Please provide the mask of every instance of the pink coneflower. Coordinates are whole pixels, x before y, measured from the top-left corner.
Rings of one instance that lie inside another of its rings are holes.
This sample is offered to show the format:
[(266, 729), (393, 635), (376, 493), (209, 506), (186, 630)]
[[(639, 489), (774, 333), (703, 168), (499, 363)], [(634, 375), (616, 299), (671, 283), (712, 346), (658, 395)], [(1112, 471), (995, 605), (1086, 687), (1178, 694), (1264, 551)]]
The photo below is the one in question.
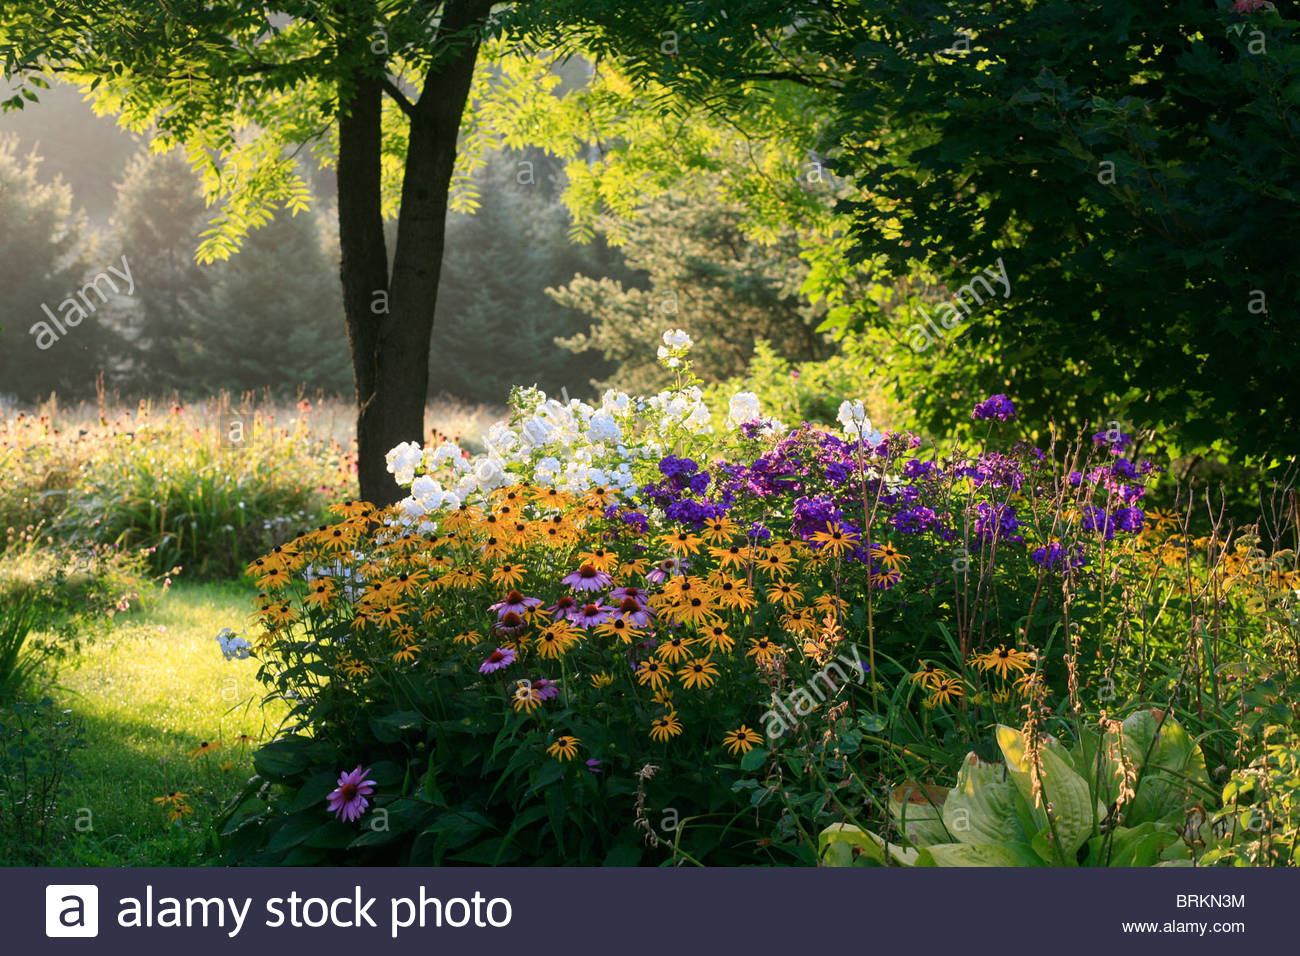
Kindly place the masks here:
[(610, 597), (613, 602), (618, 603), (630, 598), (643, 606), (648, 601), (649, 595), (645, 590), (635, 586), (626, 586), (614, 589), (610, 593)]
[(577, 591), (594, 591), (602, 589), (608, 586), (612, 580), (609, 574), (599, 570), (590, 564), (584, 564), (576, 571), (563, 578), (562, 582)]
[(654, 569), (647, 574), (647, 581), (657, 584), (664, 582), (671, 576), (683, 575), (689, 563), (675, 557), (670, 557), (659, 562)]
[(596, 603), (584, 605), (579, 612), (570, 618), (575, 626), (584, 628), (597, 626), (607, 620), (611, 609)]
[(511, 648), (503, 648), (499, 647), (488, 656), (479, 668), (480, 673), (488, 674), (505, 668), (514, 663), (517, 657), (517, 652)]
[(514, 636), (523, 631), (526, 625), (526, 620), (521, 614), (512, 610), (504, 612), (494, 629), (495, 633), (506, 636)]
[(327, 796), (327, 812), (333, 812), (342, 820), (349, 822), (359, 819), (369, 806), (369, 798), (375, 791), (375, 781), (366, 778), (371, 769), (363, 769), (359, 763), (353, 772), (339, 775), (337, 788)]
[(499, 619), (503, 619), (511, 611), (518, 615), (525, 615), (529, 609), (538, 606), (543, 602), (540, 598), (523, 595), (520, 591), (512, 589), (507, 594), (504, 600), (490, 606), (491, 610), (497, 611)]
[(576, 599), (570, 596), (566, 595), (559, 598), (554, 606), (550, 609), (554, 617), (557, 619), (563, 618), (572, 621), (576, 615), (580, 612), (581, 607)]
[(651, 614), (649, 609), (639, 603), (635, 598), (625, 597), (617, 604), (614, 616), (621, 618), (636, 627), (647, 627), (651, 621)]
[(544, 701), (551, 699), (557, 696), (559, 691), (559, 682), (548, 679), (540, 679), (532, 683), (532, 689), (537, 699)]

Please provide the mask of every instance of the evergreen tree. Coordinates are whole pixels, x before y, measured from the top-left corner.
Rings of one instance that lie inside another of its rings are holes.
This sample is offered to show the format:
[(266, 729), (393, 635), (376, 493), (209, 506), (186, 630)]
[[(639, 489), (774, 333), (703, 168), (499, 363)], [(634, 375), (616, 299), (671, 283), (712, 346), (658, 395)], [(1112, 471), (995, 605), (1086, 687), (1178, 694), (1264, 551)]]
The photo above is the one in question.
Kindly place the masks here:
[[(625, 275), (619, 257), (601, 242), (579, 247), (568, 240), (569, 217), (555, 187), (555, 168), (536, 153), (498, 153), (491, 156), (477, 178), (482, 204), (474, 214), (450, 214), (447, 225), (447, 240), (431, 350), (433, 380), (439, 389), (469, 401), (503, 403), (512, 384), (536, 384), (552, 393), (565, 386), (573, 393), (586, 390), (593, 373), (593, 355), (577, 356), (555, 340), (579, 332), (586, 322), (547, 295), (546, 288), (570, 279), (579, 271)], [(597, 375), (609, 370), (596, 358)]]
[(743, 375), (758, 339), (768, 339), (779, 356), (796, 362), (824, 358), (834, 351), (827, 339), (816, 331), (825, 309), (814, 306), (799, 292), (808, 270), (799, 257), (799, 239), (794, 229), (783, 229), (776, 242), (767, 246), (747, 237), (742, 228), (750, 215), (742, 203), (724, 200), (716, 182), (704, 178), (704, 192), (673, 191), (654, 200), (634, 220), (618, 225), (625, 238), (619, 247), (630, 267), (644, 273), (639, 288), (616, 278), (575, 277), (564, 287), (547, 290), (554, 300), (591, 318), (590, 330), (562, 342), (575, 351), (597, 349), (618, 368), (608, 384), (629, 390), (653, 389), (664, 385), (671, 376), (656, 364), (655, 355), (664, 330), (681, 327), (698, 345), (693, 355), (699, 375), (708, 382)]
[(44, 182), (39, 175), (40, 158), (33, 152), (20, 157), (14, 138), (0, 138), (0, 288), (5, 292), (0, 298), (0, 393), (34, 401), (56, 391), (62, 397), (79, 398), (93, 393), (96, 378), (102, 373), (112, 373), (119, 359), (121, 341), (111, 323), (107, 305), (91, 291), (87, 297), (94, 307), (74, 326), (64, 325), (62, 332), (42, 307), (48, 308), (57, 319), (74, 312), (61, 310), (59, 304), (78, 294), (90, 270), (82, 215), (72, 216), (72, 190), (59, 178)]
[(300, 387), (345, 395), (352, 387), (351, 367), (344, 337), (341, 292), (336, 275), (327, 260), (315, 222), (309, 215), (280, 212), (264, 227), (252, 233), (240, 252), (212, 267), (208, 288), (186, 308), (187, 326), (178, 351), (189, 389), (208, 392), (224, 389), (238, 391), (268, 388), (282, 395), (293, 395)]
[(117, 238), (136, 276), (137, 287), (129, 317), (129, 332), (135, 347), (136, 385), (151, 390), (177, 388), (187, 384), (179, 353), (194, 302), (205, 294), (211, 270), (196, 263), (194, 252), (208, 215), (199, 180), (180, 150), (152, 154), (146, 147), (131, 158), (119, 188), (114, 218)]

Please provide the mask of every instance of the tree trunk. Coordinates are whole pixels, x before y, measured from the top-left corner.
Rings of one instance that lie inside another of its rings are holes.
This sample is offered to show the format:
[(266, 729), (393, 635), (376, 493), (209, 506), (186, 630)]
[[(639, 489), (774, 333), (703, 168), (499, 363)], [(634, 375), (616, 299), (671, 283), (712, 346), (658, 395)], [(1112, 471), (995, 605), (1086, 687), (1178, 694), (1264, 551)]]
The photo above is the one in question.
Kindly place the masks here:
[(457, 138), (478, 52), (478, 38), (465, 33), (489, 12), (490, 2), (447, 3), (437, 43), (444, 54), (426, 76), (419, 100), (409, 107), (409, 137), (394, 258), (390, 279), (383, 230), (380, 180), (382, 84), (378, 78), (356, 75), (353, 92), (340, 110), (338, 176), (341, 265), (345, 310), (357, 395), (358, 476), (361, 497), (378, 505), (391, 504), (404, 495), (386, 470), (385, 454), (402, 441), (424, 441), (424, 411), (429, 382), (429, 351), (443, 253), (449, 188), (457, 150)]

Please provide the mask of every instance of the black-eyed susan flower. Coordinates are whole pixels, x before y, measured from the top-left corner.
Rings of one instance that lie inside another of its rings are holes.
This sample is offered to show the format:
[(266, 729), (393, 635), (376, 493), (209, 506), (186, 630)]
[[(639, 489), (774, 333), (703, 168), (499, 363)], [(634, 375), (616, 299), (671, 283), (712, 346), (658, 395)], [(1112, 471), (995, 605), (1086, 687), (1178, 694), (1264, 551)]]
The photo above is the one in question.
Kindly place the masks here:
[(1028, 653), (1000, 645), (992, 651), (973, 657), (973, 662), (983, 671), (992, 671), (1005, 680), (1011, 672), (1022, 673), (1032, 668), (1033, 657)]
[(789, 555), (775, 549), (767, 548), (756, 560), (756, 566), (774, 579), (785, 579), (791, 572), (793, 568), (793, 560)]
[(693, 660), (677, 672), (677, 676), (685, 688), (690, 689), (705, 688), (709, 687), (716, 681), (718, 674), (717, 666), (707, 657)]
[(948, 704), (965, 696), (965, 687), (959, 679), (953, 676), (946, 676), (936, 680), (931, 686), (931, 693), (928, 702), (931, 707)]
[(654, 741), (665, 742), (682, 733), (682, 726), (675, 711), (670, 711), (661, 717), (652, 720), (649, 735)]
[(749, 561), (752, 556), (750, 549), (747, 545), (731, 545), (723, 547), (712, 547), (708, 549), (709, 553), (718, 563), (720, 568), (742, 569)]
[(728, 541), (736, 535), (736, 524), (728, 517), (716, 517), (706, 521), (704, 529), (704, 537), (710, 544), (720, 545)]
[(472, 645), (481, 641), (482, 635), (476, 630), (468, 630), (457, 635), (452, 639), (453, 643), (465, 645)]
[(780, 581), (772, 584), (767, 590), (767, 597), (769, 601), (783, 605), (788, 609), (803, 599), (803, 593), (801, 589), (791, 583)]
[(700, 641), (712, 652), (730, 652), (735, 646), (735, 640), (728, 633), (725, 625), (718, 623), (707, 627), (701, 631)]
[(618, 638), (626, 645), (644, 636), (644, 632), (634, 627), (625, 616), (612, 616), (596, 628), (596, 634), (601, 636)]
[(761, 637), (751, 640), (749, 649), (746, 653), (746, 657), (753, 657), (757, 663), (764, 663), (775, 658), (780, 651), (780, 647), (768, 637)]
[(939, 680), (949, 676), (946, 672), (931, 661), (920, 660), (918, 670), (909, 675), (908, 680), (912, 683), (921, 685), (924, 689), (932, 689), (935, 683)]
[(679, 662), (690, 655), (690, 648), (695, 640), (682, 634), (676, 634), (669, 639), (659, 644), (655, 653), (660, 659), (674, 664)]
[(218, 742), (210, 741), (205, 741), (188, 753), (192, 760), (221, 749), (222, 745)]
[(579, 554), (578, 559), (580, 564), (590, 565), (600, 571), (612, 573), (617, 569), (618, 562), (617, 555), (613, 552), (601, 547)]
[(418, 656), (422, 649), (420, 645), (416, 644), (407, 644), (401, 648), (392, 655), (392, 659), (394, 663), (409, 663), (414, 661)]
[(564, 656), (577, 641), (577, 636), (567, 621), (561, 620), (552, 623), (542, 630), (534, 639), (534, 644), (540, 656), (547, 659), (557, 659)]
[(662, 535), (658, 539), (673, 555), (684, 556), (692, 554), (698, 550), (703, 542), (700, 537), (686, 530), (681, 529)]
[(909, 560), (908, 556), (901, 553), (890, 543), (874, 544), (870, 550), (871, 556), (877, 559), (881, 565), (887, 568), (901, 571), (902, 566)]
[(590, 682), (595, 689), (600, 690), (607, 688), (613, 684), (614, 680), (613, 676), (603, 671), (589, 675)]
[(318, 578), (309, 582), (307, 592), (303, 599), (303, 603), (311, 607), (324, 608), (334, 601), (337, 593), (337, 586), (332, 578)]
[(490, 578), (493, 583), (507, 588), (512, 588), (522, 580), (526, 573), (526, 569), (523, 565), (506, 562), (497, 566), (492, 570)]
[(763, 741), (762, 734), (742, 724), (739, 728), (728, 732), (724, 737), (724, 748), (733, 755), (742, 755), (747, 753)]
[(347, 676), (352, 677), (366, 677), (371, 673), (372, 669), (369, 665), (350, 657), (341, 660), (338, 665), (338, 669)]
[(637, 682), (644, 686), (648, 685), (653, 689), (657, 689), (669, 680), (670, 670), (662, 661), (655, 659), (642, 661), (636, 672)]
[(570, 735), (560, 735), (547, 749), (548, 755), (562, 762), (573, 760), (577, 756), (580, 743), (580, 738)]
[(532, 683), (528, 681), (518, 681), (512, 696), (512, 705), (516, 711), (530, 713), (541, 706), (542, 699)]
[(818, 550), (831, 556), (838, 557), (854, 549), (858, 544), (860, 539), (856, 531), (837, 522), (827, 521), (825, 530), (816, 532), (811, 536), (811, 540), (818, 546)]

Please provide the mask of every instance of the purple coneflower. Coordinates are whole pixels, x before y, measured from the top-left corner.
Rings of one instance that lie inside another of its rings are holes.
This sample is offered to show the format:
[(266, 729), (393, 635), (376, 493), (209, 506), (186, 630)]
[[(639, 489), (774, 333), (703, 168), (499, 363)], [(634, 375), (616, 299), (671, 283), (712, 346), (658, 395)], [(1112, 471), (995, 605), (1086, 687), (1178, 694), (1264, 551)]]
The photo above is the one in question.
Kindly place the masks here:
[(497, 611), (499, 619), (504, 618), (507, 613), (512, 612), (523, 616), (528, 610), (541, 604), (541, 599), (536, 597), (524, 596), (520, 591), (512, 589), (507, 593), (506, 598), (502, 601), (490, 606), (491, 610)]
[(500, 635), (513, 636), (523, 631), (526, 625), (526, 620), (521, 614), (512, 610), (504, 613), (499, 620), (498, 624), (494, 626), (494, 632)]
[(664, 582), (671, 576), (683, 575), (690, 563), (675, 557), (670, 557), (659, 562), (647, 575), (647, 581), (657, 584)]
[(478, 670), (482, 673), (487, 674), (503, 669), (513, 663), (517, 657), (517, 652), (511, 648), (502, 648), (498, 647), (486, 658)]
[(643, 605), (647, 602), (649, 595), (645, 590), (635, 586), (627, 586), (614, 589), (610, 593), (610, 599), (615, 602), (621, 602), (629, 598), (634, 600)]
[(563, 618), (572, 621), (581, 609), (579, 602), (571, 596), (566, 595), (559, 598), (556, 603), (549, 609), (556, 620)]
[(607, 620), (611, 609), (595, 602), (582, 607), (576, 615), (571, 616), (570, 620), (578, 627), (584, 628), (597, 626)]
[(645, 627), (650, 624), (651, 616), (649, 609), (641, 604), (633, 597), (625, 597), (616, 605), (614, 616), (621, 618), (636, 627)]
[(590, 564), (583, 564), (579, 569), (563, 578), (562, 582), (577, 591), (594, 591), (602, 589), (610, 584), (612, 579), (608, 573), (599, 570)]
[(602, 761), (595, 758), (591, 758), (586, 761), (586, 766), (589, 771), (594, 774), (599, 774), (601, 771)]
[(327, 812), (334, 812), (340, 819), (350, 822), (359, 819), (369, 806), (369, 798), (375, 791), (375, 781), (366, 778), (371, 769), (363, 769), (359, 763), (353, 772), (340, 774), (337, 783), (337, 788), (327, 796)]
[(532, 683), (532, 689), (536, 698), (543, 701), (551, 699), (557, 696), (559, 691), (559, 682), (548, 679), (540, 679)]

